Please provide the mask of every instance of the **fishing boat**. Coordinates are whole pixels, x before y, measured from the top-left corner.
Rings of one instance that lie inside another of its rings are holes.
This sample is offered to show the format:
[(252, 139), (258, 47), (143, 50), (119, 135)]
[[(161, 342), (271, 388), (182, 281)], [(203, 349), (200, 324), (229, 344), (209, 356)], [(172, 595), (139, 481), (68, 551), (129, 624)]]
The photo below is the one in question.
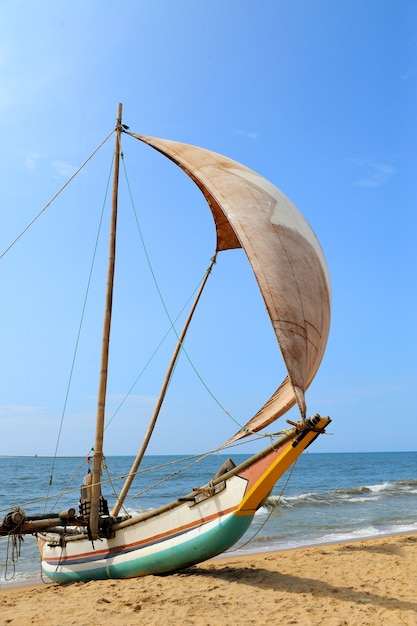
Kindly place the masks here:
[[(330, 418), (315, 414), (308, 418), (305, 394), (319, 369), (328, 339), (331, 304), (330, 280), (324, 255), (316, 236), (306, 220), (290, 200), (270, 182), (254, 171), (227, 157), (193, 145), (136, 134), (122, 123), (122, 107), (119, 103), (115, 130), (112, 205), (106, 294), (92, 470), (84, 478), (78, 505), (59, 512), (30, 516), (19, 506), (7, 513), (0, 525), (0, 535), (16, 538), (30, 533), (37, 537), (43, 573), (59, 584), (110, 578), (125, 578), (176, 572), (220, 554), (235, 544), (248, 529), (258, 509), (263, 505), (277, 482), (303, 452), (328, 426)], [(178, 166), (202, 192), (215, 225), (216, 249), (176, 343), (161, 390), (136, 458), (111, 509), (102, 494), (108, 364), (116, 254), (119, 173), (122, 137), (146, 144)], [(173, 500), (158, 507), (135, 514), (125, 512), (124, 503), (144, 458), (189, 327), (218, 255), (242, 248), (255, 278), (288, 374), (254, 415), (216, 449), (222, 453), (237, 442), (264, 430), (295, 406), (299, 413), (298, 421), (289, 421), (279, 433), (268, 435), (268, 446), (238, 464), (229, 458), (206, 484), (191, 488), (189, 493), (172, 494)]]

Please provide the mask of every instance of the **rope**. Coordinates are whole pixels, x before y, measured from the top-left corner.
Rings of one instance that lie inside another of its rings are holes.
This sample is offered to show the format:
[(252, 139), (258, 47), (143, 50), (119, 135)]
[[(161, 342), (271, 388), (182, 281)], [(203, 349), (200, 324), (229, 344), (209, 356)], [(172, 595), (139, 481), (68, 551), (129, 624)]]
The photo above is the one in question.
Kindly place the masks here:
[[(22, 533), (20, 532), (24, 523), (25, 518), (23, 516), (20, 523), (13, 527), (8, 534), (7, 548), (6, 553), (5, 572), (4, 577), (7, 582), (13, 579), (16, 573), (16, 565), (20, 557), (21, 553), (21, 545), (24, 539)], [(10, 543), (11, 545), (11, 561), (13, 564), (13, 572), (10, 578), (8, 576), (9, 559)], [(15, 511), (19, 510), (16, 506)]]
[[(139, 235), (150, 272), (157, 292), (164, 310), (169, 321), (170, 327), (160, 344), (144, 368), (146, 368), (169, 333), (172, 329), (178, 340), (179, 338), (175, 324), (188, 303), (192, 297), (191, 295), (178, 316), (173, 320), (169, 312), (158, 283), (145, 242), (140, 225), (130, 185), (123, 154), (122, 152), (122, 164), (131, 203)], [(192, 369), (209, 395), (223, 412), (242, 430), (243, 425), (236, 419), (232, 415), (222, 404), (206, 383), (200, 374), (183, 344), (181, 347), (183, 353), (187, 359)], [(214, 265), (217, 255), (217, 251), (209, 263)], [(137, 378), (133, 386), (137, 383)], [(197, 288), (193, 293), (197, 292)], [(125, 397), (121, 404), (125, 401)], [(116, 412), (120, 409), (120, 405)], [(141, 371), (141, 376), (144, 370)], [(129, 393), (133, 387), (130, 388)]]
[[(56, 494), (56, 499), (54, 504), (49, 507), (50, 511), (54, 509), (62, 498), (64, 496), (68, 493), (71, 493), (71, 491), (75, 491), (79, 489), (79, 487), (72, 490), (67, 489), (75, 480), (75, 479), (80, 473), (85, 461), (83, 458), (81, 462), (78, 466), (73, 473), (60, 493)], [(48, 494), (44, 500), (52, 499), (52, 495), (49, 499)], [(45, 501), (45, 507), (44, 512), (47, 505)], [(54, 461), (57, 460), (55, 456)]]
[[(202, 454), (179, 458), (161, 465), (153, 466), (150, 468), (138, 471), (137, 475), (161, 469), (169, 466), (188, 461), (192, 461), (191, 462), (175, 472), (167, 475), (157, 482), (138, 492), (126, 499), (127, 502), (136, 498), (165, 482), (190, 469), (193, 465), (202, 461), (212, 455), (222, 453), (229, 448), (234, 448), (239, 446), (246, 445), (249, 441), (238, 441), (226, 446), (224, 445), (220, 447)], [(254, 442), (265, 437), (266, 436), (271, 437), (271, 435), (264, 434), (255, 437), (250, 441)]]
[(74, 370), (79, 344), (86, 308), (91, 282), (93, 270), (97, 253), (99, 239), (103, 221), (106, 202), (107, 200), (110, 183), (113, 164), (113, 155), (109, 172), (98, 228), (90, 268), (82, 309), (74, 350), (70, 371), (61, 417), (51, 470), (45, 503), (45, 511), (47, 506), (49, 492), (52, 485), (53, 477), (63, 425), (66, 414), (66, 409), (68, 401)]
[[(57, 438), (56, 446), (53, 458), (53, 464), (51, 470), (45, 502), (45, 510), (46, 510), (49, 492), (53, 481), (53, 475), (63, 424), (72, 379), (82, 326), (89, 289), (91, 281), (92, 271), (97, 249), (97, 245), (103, 217), (105, 199), (104, 201), (100, 222), (87, 286), (76, 342), (65, 399)], [(113, 129), (107, 136), (74, 173), (55, 194), (39, 212), (3, 252), (0, 256), (0, 260), (5, 256), (58, 197), (83, 169), (103, 146), (113, 134)], [(109, 183), (107, 183), (105, 198), (107, 197)]]
[[(136, 473), (139, 475), (145, 474), (174, 464), (194, 459), (200, 460), (218, 451), (214, 450), (202, 455), (197, 455), (176, 459), (167, 463), (140, 470)], [(58, 502), (63, 496), (79, 492), (79, 486), (72, 489), (65, 489), (49, 497), (48, 499), (57, 498), (56, 502)], [(99, 481), (101, 486), (120, 480), (124, 480), (128, 474), (123, 474), (115, 477), (109, 477), (109, 479)], [(42, 502), (47, 499), (45, 497), (41, 497), (21, 503), (20, 506), (22, 508)], [(0, 509), (0, 513), (9, 511), (11, 507), (9, 506)], [(81, 466), (79, 466), (77, 471), (72, 476), (71, 480), (74, 480), (75, 476), (80, 470)], [(84, 458), (81, 462), (84, 463)]]
[[(192, 455), (175, 459), (166, 463), (139, 470), (136, 475), (141, 475), (165, 468), (179, 463), (191, 461), (191, 463), (178, 471), (184, 471), (190, 467), (195, 463), (202, 461), (206, 458), (211, 455), (223, 453), (228, 449), (235, 448), (248, 444), (248, 440), (234, 442), (225, 446), (224, 445), (209, 451), (203, 454), (196, 455)], [(66, 487), (77, 477), (85, 460), (84, 457), (71, 477), (67, 482), (67, 486), (61, 491), (54, 494), (50, 495), (48, 499), (56, 498), (56, 504), (64, 496), (74, 493), (79, 493), (79, 486), (69, 489)], [(19, 507), (23, 508), (43, 502), (47, 499), (44, 495), (43, 497), (30, 500), (20, 503)], [(126, 478), (127, 474), (111, 477), (100, 482), (101, 486), (106, 485)], [(266, 437), (273, 437), (285, 433), (285, 430), (280, 433), (268, 434), (258, 434), (249, 440), (253, 443)], [(158, 483), (150, 486), (147, 491), (155, 486), (179, 473), (180, 472), (173, 472)], [(0, 513), (4, 513), (10, 511), (11, 505), (0, 508)], [(137, 494), (128, 499), (136, 497), (141, 494)]]
[[(21, 552), (21, 544), (23, 540), (23, 537), (14, 533), (10, 533), (8, 536), (5, 567), (4, 577), (7, 582), (11, 581), (15, 577), (16, 571), (16, 565), (19, 559)], [(11, 553), (11, 561), (13, 565), (13, 571), (9, 578), (8, 572), (10, 560), (9, 552), (10, 548), (10, 542), (12, 546)]]
[(51, 199), (32, 220), (15, 239), (4, 251), (0, 256), (0, 261), (10, 250), (21, 238), (56, 199), (70, 183), (81, 171), (86, 165), (95, 155), (107, 141), (112, 135), (114, 131), (112, 130), (111, 132), (101, 143), (76, 171), (66, 182)]
[[(114, 485), (114, 479), (110, 475), (108, 467), (106, 461), (105, 457), (103, 455), (102, 464), (102, 468), (103, 472), (105, 471), (107, 475), (107, 483), (110, 484), (113, 494), (114, 497), (117, 501), (118, 494), (116, 489)], [(127, 513), (126, 508), (122, 507), (125, 513), (126, 515)]]
[[(31, 501), (36, 502), (45, 501), (45, 510), (51, 497), (57, 497), (57, 503), (64, 494), (75, 490), (68, 491), (64, 490), (54, 496), (50, 495), (56, 463), (69, 396), (85, 312), (97, 250), (103, 219), (105, 205), (108, 193), (112, 167), (110, 170), (96, 239), (81, 315), (70, 371), (61, 417), (49, 480), (46, 497)], [(131, 191), (123, 154), (121, 153), (122, 161), (129, 194), (139, 234), (150, 271), (158, 294), (170, 324), (169, 329), (116, 410), (106, 425), (106, 429), (114, 418), (136, 384), (172, 329), (178, 338), (175, 324), (199, 287), (196, 287), (175, 320), (170, 315), (157, 281), (142, 233)], [(0, 256), (1, 260), (7, 253), (20, 239), (81, 171), (113, 134), (113, 130), (111, 132), (41, 210)], [(215, 402), (230, 419), (241, 429), (242, 426), (221, 403), (203, 379), (183, 345), (182, 350), (198, 379)], [(102, 483), (111, 482), (110, 476), (108, 481), (102, 481)], [(213, 453), (212, 451), (199, 460)], [(186, 467), (179, 471), (185, 471)]]
[(203, 460), (217, 451), (211, 451), (202, 455), (187, 457), (181, 459), (177, 459), (166, 464), (163, 464), (159, 466), (155, 466), (151, 468), (153, 472), (153, 470), (160, 469), (167, 466), (185, 461), (189, 459), (193, 459), (193, 461), (187, 465), (172, 473), (167, 475), (160, 480), (139, 492), (129, 497), (125, 502), (132, 500), (140, 496), (156, 487), (165, 482), (173, 478), (186, 471), (195, 464)]

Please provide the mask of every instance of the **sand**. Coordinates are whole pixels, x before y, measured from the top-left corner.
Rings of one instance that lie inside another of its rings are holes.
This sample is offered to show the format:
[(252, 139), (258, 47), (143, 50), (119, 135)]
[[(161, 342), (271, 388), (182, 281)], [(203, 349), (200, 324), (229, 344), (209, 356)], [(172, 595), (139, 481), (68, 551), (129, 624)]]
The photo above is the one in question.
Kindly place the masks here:
[(417, 625), (417, 535), (398, 535), (376, 539), (236, 557), (217, 558), (177, 574), (166, 576), (150, 576), (137, 579), (98, 581), (60, 586), (51, 583), (37, 586), (0, 588), (0, 624), (60, 626), (70, 624), (80, 626), (120, 624), (124, 626), (147, 625), (245, 626), (254, 624), (322, 626)]

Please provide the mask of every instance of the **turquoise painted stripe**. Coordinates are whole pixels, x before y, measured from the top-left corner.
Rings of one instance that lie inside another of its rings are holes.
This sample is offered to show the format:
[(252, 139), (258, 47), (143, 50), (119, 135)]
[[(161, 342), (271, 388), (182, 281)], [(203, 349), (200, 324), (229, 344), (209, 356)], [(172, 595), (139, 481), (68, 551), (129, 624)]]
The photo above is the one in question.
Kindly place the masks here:
[(120, 564), (108, 565), (104, 564), (100, 567), (89, 569), (85, 571), (51, 572), (44, 570), (45, 574), (55, 582), (62, 584), (78, 581), (85, 581), (112, 578), (126, 578), (171, 572), (199, 563), (223, 552), (235, 544), (250, 526), (253, 516), (239, 516), (231, 515), (210, 530), (202, 531), (200, 535), (191, 539), (183, 541), (172, 547), (164, 549), (162, 540), (160, 550), (147, 556), (140, 556), (141, 548), (138, 549), (138, 557)]

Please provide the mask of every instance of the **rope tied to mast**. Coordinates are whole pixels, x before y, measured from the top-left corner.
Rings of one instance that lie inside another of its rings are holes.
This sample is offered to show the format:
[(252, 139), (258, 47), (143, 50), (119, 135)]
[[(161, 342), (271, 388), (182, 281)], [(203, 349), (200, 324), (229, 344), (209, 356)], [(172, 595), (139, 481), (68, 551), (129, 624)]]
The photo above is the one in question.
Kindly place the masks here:
[(108, 140), (112, 136), (114, 131), (112, 131), (100, 144), (86, 160), (82, 164), (75, 172), (55, 194), (52, 198), (39, 212), (20, 233), (3, 252), (0, 256), (0, 261), (11, 249), (31, 227), (38, 219), (51, 205), (72, 181), (95, 155)]

